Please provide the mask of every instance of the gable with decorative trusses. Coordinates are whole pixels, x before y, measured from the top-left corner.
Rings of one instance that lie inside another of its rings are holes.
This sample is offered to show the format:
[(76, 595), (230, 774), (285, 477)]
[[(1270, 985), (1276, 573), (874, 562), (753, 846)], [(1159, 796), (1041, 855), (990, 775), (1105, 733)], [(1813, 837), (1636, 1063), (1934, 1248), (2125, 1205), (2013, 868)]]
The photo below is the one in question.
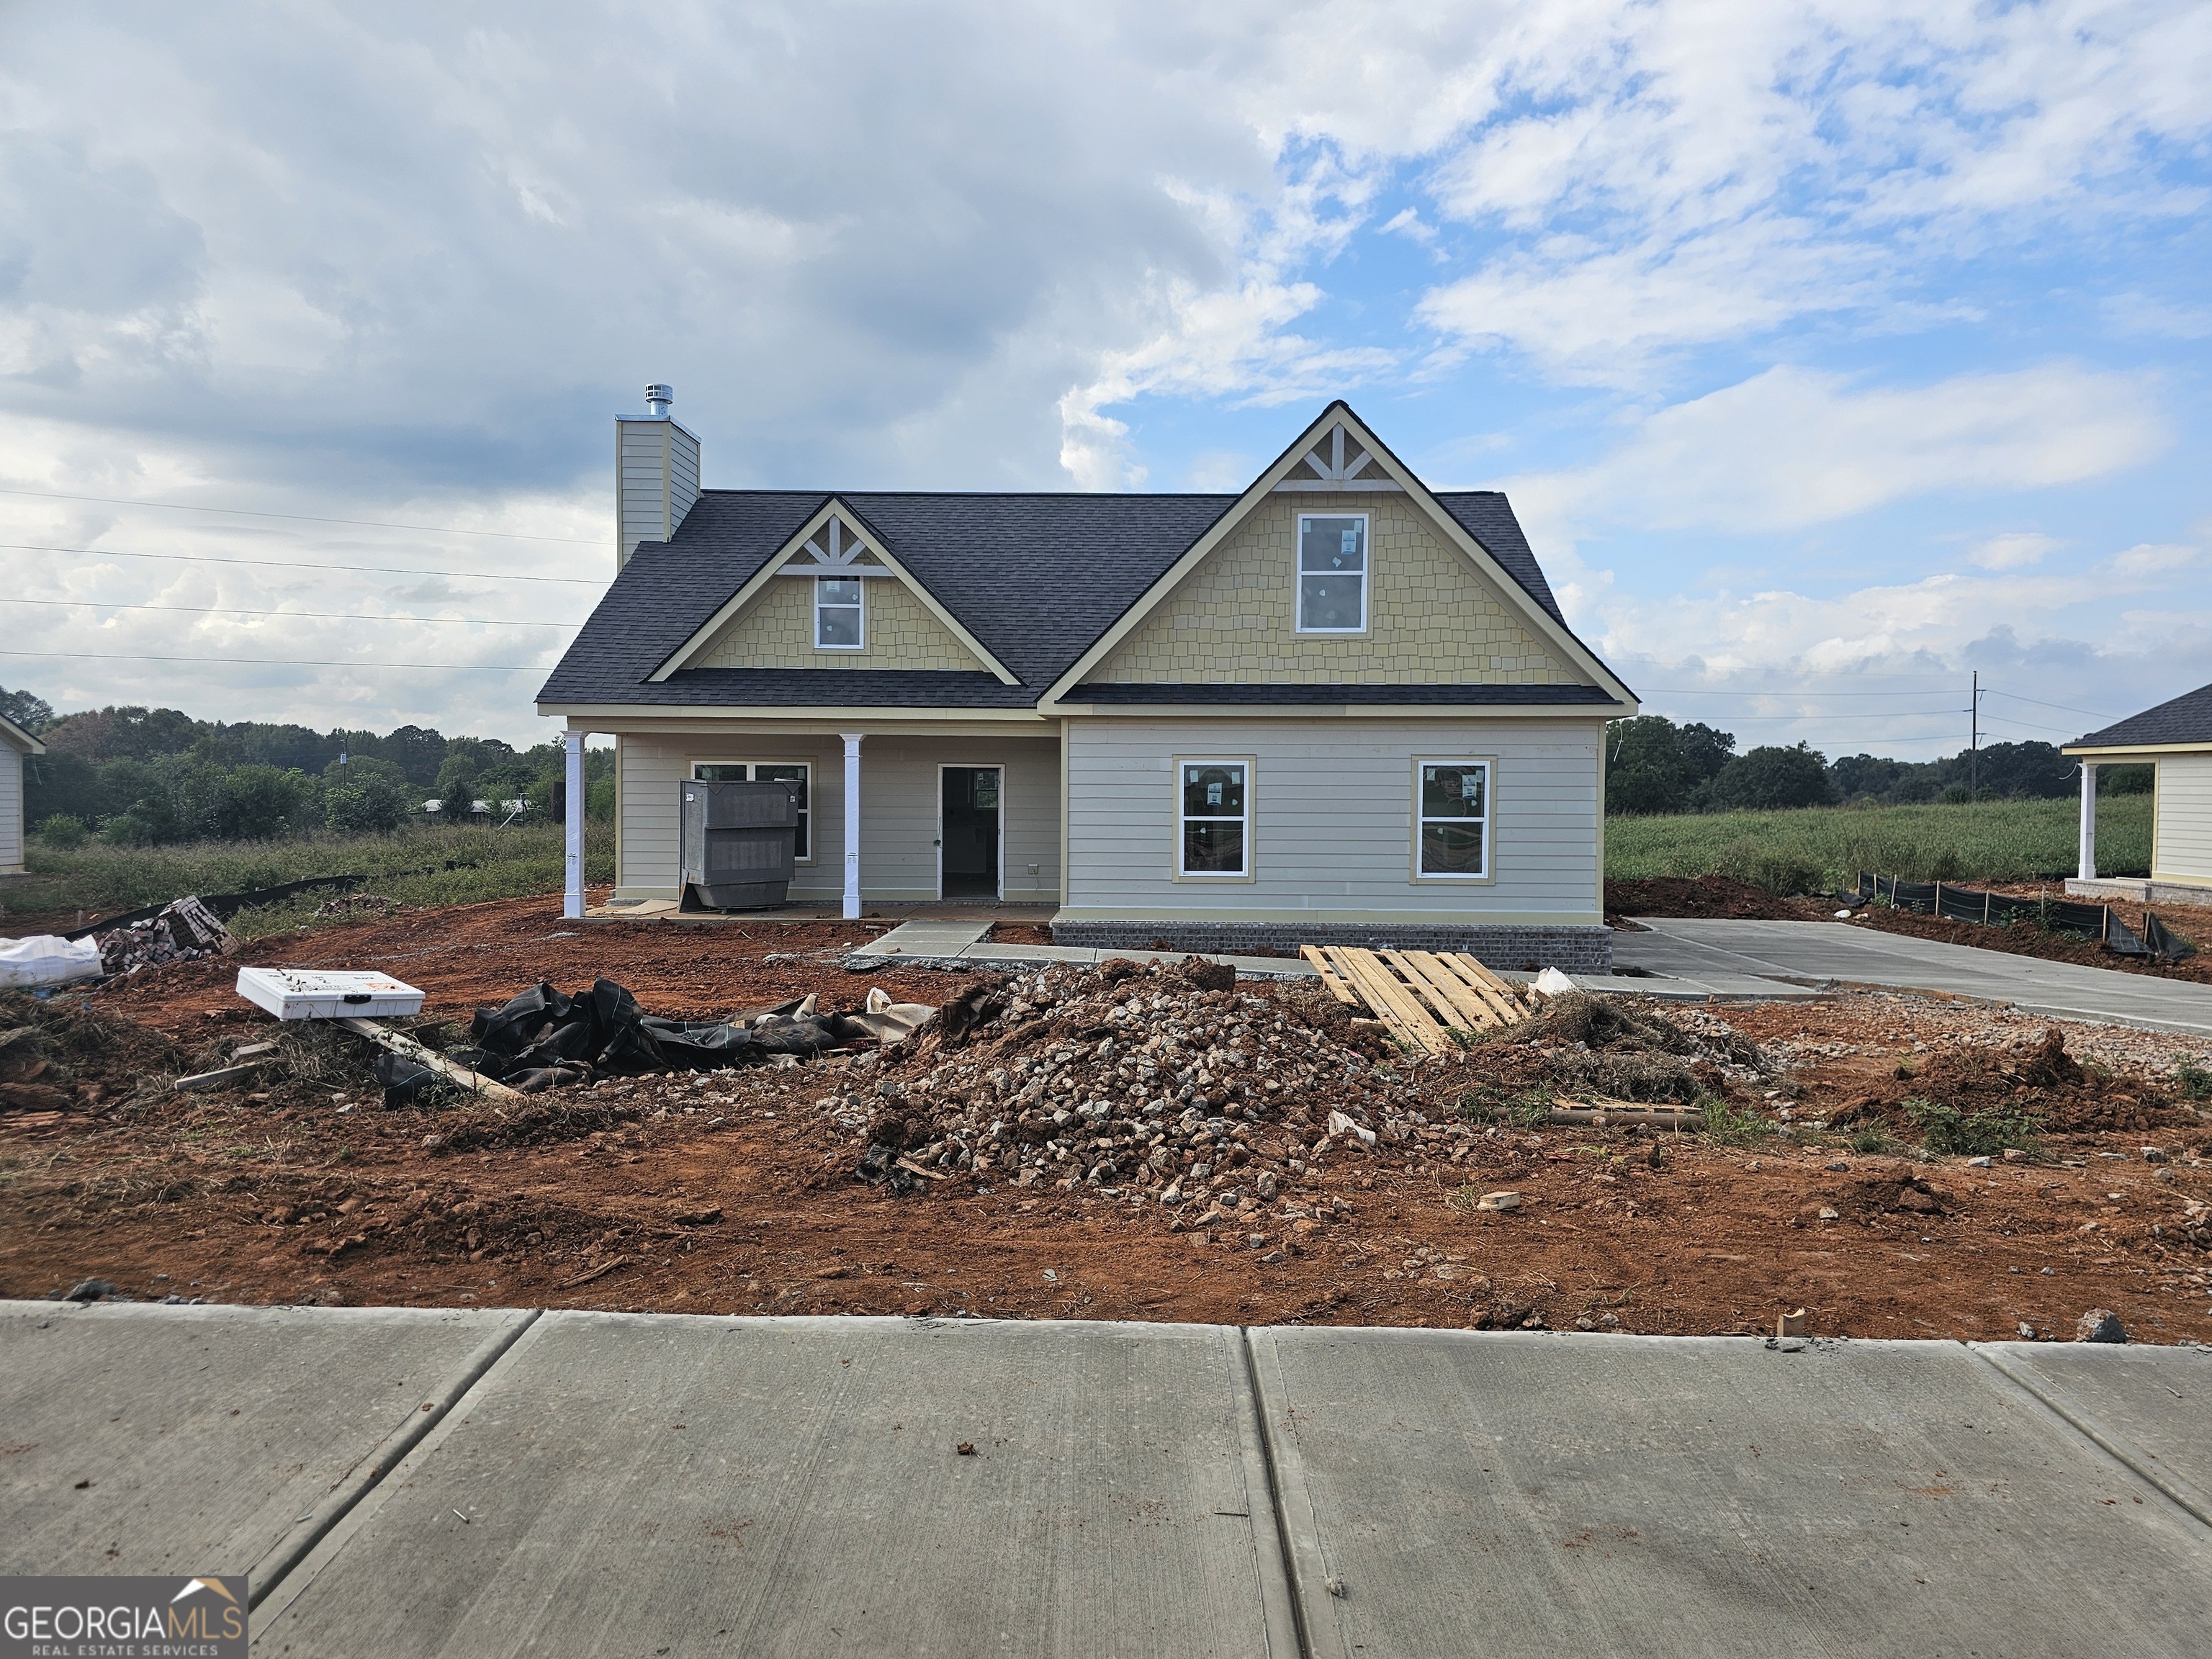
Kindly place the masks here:
[[(1088, 678), (1097, 682), (1175, 684), (1589, 684), (1592, 681), (1531, 629), (1518, 605), (1442, 538), (1401, 491), (1300, 491), (1270, 495), (1215, 548)], [(1300, 631), (1299, 525), (1316, 522), (1360, 526), (1364, 554), (1356, 604), (1364, 626), (1340, 631)]]
[(655, 680), (685, 669), (799, 669), (989, 672), (1010, 685), (1015, 678), (912, 576), (858, 518), (833, 499), (661, 667)]
[(1380, 459), (1341, 418), (1330, 424), (1317, 439), (1310, 442), (1286, 475), (1273, 487), (1278, 492), (1402, 492), (1403, 486), (1389, 475)]
[(1340, 402), (1332, 404), (1054, 684), (1048, 704), (1084, 684), (1556, 686), (1595, 690), (1627, 706), (1635, 699), (1620, 680)]

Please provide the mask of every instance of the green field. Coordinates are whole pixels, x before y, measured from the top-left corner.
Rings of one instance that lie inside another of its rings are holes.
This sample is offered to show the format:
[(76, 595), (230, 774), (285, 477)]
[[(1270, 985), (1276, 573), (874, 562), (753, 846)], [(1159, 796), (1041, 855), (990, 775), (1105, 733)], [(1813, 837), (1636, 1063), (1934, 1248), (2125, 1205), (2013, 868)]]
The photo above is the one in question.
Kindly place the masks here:
[[(1607, 876), (1613, 880), (1723, 874), (1785, 893), (1849, 887), (1861, 871), (1916, 880), (2002, 881), (2070, 876), (2077, 867), (2077, 800), (2063, 799), (1958, 805), (1877, 805), (1607, 819)], [(2104, 874), (2143, 874), (2149, 869), (2152, 795), (2108, 796), (2099, 801), (2098, 869)]]
[[(0, 885), (0, 902), (8, 915), (108, 914), (189, 894), (237, 892), (322, 875), (357, 874), (364, 878), (360, 890), (412, 905), (444, 905), (560, 890), (563, 878), (563, 831), (559, 825), (542, 823), (503, 829), (469, 826), (410, 828), (389, 835), (256, 842), (207, 842), (148, 848), (119, 848), (94, 844), (66, 852), (32, 843), (27, 860), (31, 874)], [(331, 895), (310, 892), (285, 905), (245, 909), (231, 921), (232, 930), (248, 939), (296, 926)], [(586, 878), (598, 883), (611, 879), (613, 837), (610, 825), (591, 824), (586, 842)]]

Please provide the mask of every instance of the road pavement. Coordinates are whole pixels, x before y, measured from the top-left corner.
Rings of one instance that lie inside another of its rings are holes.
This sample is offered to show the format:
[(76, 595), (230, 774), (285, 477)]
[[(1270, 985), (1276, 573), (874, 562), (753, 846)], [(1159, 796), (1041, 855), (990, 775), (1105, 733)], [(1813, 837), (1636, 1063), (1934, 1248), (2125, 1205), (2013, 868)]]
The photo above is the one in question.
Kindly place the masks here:
[(1694, 1656), (2197, 1653), (2212, 1620), (2212, 1475), (2199, 1426), (2212, 1389), (2212, 1351), (1054, 1322), (0, 1304), (0, 1572), (249, 1571), (257, 1652), (299, 1656), (773, 1654), (1334, 1655), (1592, 1652)]
[(1642, 917), (1643, 932), (1617, 932), (1613, 937), (1614, 963), (1682, 981), (1759, 978), (1817, 984), (1859, 984), (1932, 991), (2014, 1005), (2034, 1013), (2212, 1036), (2212, 985), (1983, 950), (1838, 923)]

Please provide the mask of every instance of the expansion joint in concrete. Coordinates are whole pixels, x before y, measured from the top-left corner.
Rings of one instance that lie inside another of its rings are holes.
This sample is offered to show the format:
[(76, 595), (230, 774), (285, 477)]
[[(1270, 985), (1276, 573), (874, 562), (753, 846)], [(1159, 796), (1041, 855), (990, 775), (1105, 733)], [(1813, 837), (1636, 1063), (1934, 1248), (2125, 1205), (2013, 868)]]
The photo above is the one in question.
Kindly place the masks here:
[(289, 1574), (439, 1425), (540, 1317), (544, 1310), (517, 1310), (520, 1316), (500, 1326), (464, 1360), (443, 1392), (420, 1409), (415, 1409), (362, 1468), (354, 1470), (331, 1492), (302, 1524), (250, 1571), (248, 1609), (258, 1609)]
[(2089, 1412), (2039, 1382), (2034, 1372), (2000, 1352), (1971, 1341), (1966, 1348), (2066, 1425), (2204, 1527), (2212, 1529), (2212, 1498), (2172, 1473)]

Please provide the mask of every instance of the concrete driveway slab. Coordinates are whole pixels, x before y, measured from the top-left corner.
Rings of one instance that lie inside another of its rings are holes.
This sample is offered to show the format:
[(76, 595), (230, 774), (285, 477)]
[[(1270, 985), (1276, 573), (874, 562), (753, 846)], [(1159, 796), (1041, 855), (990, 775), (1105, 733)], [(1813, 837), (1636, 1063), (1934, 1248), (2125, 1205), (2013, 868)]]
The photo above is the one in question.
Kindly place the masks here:
[(1835, 923), (1677, 918), (1638, 919), (1647, 933), (1621, 932), (1613, 936), (1615, 962), (1681, 980), (1749, 975), (1816, 981), (1837, 981), (1933, 991), (2014, 1005), (2032, 1013), (2212, 1036), (2212, 986), (1978, 949)]
[(259, 1308), (0, 1301), (0, 1575), (247, 1573), (257, 1593), (427, 1430), (532, 1315), (520, 1312)]
[(1291, 1655), (1296, 1643), (1249, 1376), (1236, 1330), (1204, 1327), (555, 1314), (546, 1315), (458, 1409), (279, 1589), (256, 1624), (258, 1650), (298, 1656), (488, 1656), (532, 1653)]
[(2212, 1622), (2212, 1534), (1963, 1347), (1936, 1343), (1815, 1343), (1792, 1352), (1746, 1339), (1660, 1339), (1280, 1328), (1253, 1333), (1255, 1370), (1276, 1456), (1300, 1600), (1313, 1654), (1827, 1656), (2197, 1654)]
[(2212, 1441), (2206, 1426), (2212, 1419), (2212, 1346), (2129, 1345), (2001, 1343), (1973, 1346), (1977, 1351), (2208, 1524), (2212, 1524)]

